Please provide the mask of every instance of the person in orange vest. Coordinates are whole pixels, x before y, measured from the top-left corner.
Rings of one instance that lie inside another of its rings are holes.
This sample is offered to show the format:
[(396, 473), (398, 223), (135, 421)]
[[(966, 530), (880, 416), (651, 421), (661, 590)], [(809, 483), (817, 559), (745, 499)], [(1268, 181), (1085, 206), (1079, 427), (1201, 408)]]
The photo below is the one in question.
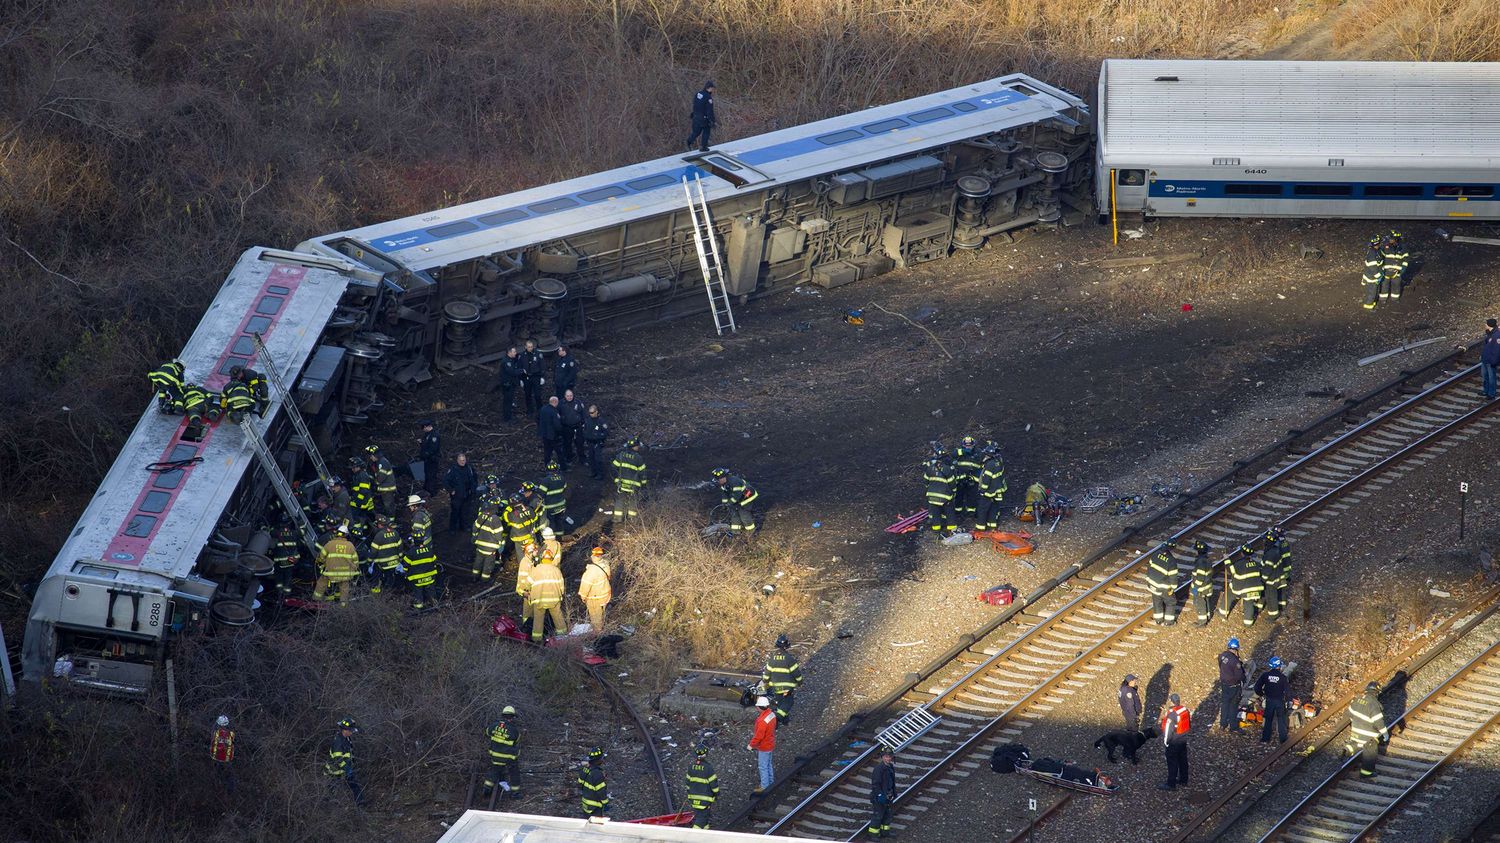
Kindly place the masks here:
[(231, 729), (228, 716), (221, 714), (216, 721), (216, 727), (212, 735), (209, 748), (211, 758), (218, 778), (228, 793), (232, 795), (235, 789), (235, 779), (232, 766), (234, 751), (235, 732)]
[(611, 566), (601, 547), (595, 547), (592, 551), (590, 561), (586, 564), (579, 583), (578, 594), (585, 604), (590, 622), (595, 632), (601, 632), (604, 626), (605, 610), (612, 597)]
[(765, 793), (771, 786), (774, 781), (774, 771), (772, 760), (775, 743), (775, 734), (778, 722), (768, 697), (760, 695), (755, 702), (758, 709), (752, 738), (746, 748), (757, 753), (759, 786), (752, 792), (757, 795)]
[(1174, 790), (1179, 783), (1185, 785), (1189, 783), (1188, 738), (1191, 726), (1191, 715), (1189, 709), (1182, 705), (1179, 694), (1173, 693), (1169, 697), (1170, 705), (1160, 721), (1167, 771), (1167, 781), (1157, 786), (1159, 789)]

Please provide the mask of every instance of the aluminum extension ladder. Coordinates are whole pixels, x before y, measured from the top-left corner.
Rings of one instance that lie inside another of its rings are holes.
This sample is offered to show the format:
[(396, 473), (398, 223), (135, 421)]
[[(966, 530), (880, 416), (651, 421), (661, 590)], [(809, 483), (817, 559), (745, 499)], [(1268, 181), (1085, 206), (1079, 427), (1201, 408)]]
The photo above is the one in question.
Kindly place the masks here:
[(737, 331), (726, 286), (721, 258), (713, 222), (705, 196), (701, 176), (695, 172), (691, 182), (685, 174), (682, 179), (693, 224), (695, 246), (713, 316), (717, 334), (722, 335), (727, 328), (731, 332)]
[(269, 479), (283, 507), (298, 527), (306, 547), (316, 553), (318, 536), (280, 467), (250, 415), (242, 415), (239, 425), (247, 440), (251, 442), (262, 469)]
[(266, 373), (296, 432), (301, 438), (304, 450), (313, 464), (317, 474), (326, 488), (332, 476), (323, 460), (312, 436), (278, 369), (276, 362), (265, 345), (259, 333), (251, 334), (259, 356), (263, 361)]
[(928, 710), (920, 707), (911, 710), (876, 736), (877, 742), (891, 752), (898, 752), (937, 725), (942, 718), (933, 714)]

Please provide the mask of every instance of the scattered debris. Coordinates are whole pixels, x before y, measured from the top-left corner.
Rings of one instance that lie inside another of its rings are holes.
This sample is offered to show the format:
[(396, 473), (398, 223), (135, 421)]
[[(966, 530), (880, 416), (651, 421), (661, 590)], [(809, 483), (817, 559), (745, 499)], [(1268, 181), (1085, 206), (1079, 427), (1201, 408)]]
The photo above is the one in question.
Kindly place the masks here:
[(937, 409), (933, 411), (932, 410), (931, 415), (936, 418), (943, 418), (943, 409)]
[(1360, 359), (1357, 365), (1364, 366), (1379, 361), (1403, 352), (1424, 346), (1444, 340), (1446, 336), (1439, 337), (1413, 342), (1404, 343), (1399, 347), (1374, 355)]
[(890, 646), (894, 648), (901, 648), (915, 646), (925, 643), (925, 639), (921, 640), (908, 642), (891, 642)]
[(1311, 390), (1304, 393), (1305, 397), (1313, 397), (1341, 399), (1345, 397), (1345, 393), (1335, 387), (1330, 385), (1318, 390)]
[(1163, 255), (1114, 258), (1105, 259), (1094, 262), (1094, 266), (1109, 269), (1118, 268), (1145, 267), (1182, 262), (1202, 258), (1202, 251), (1170, 253)]
[(1325, 253), (1322, 249), (1308, 244), (1301, 244), (1299, 250), (1301, 259), (1322, 259)]

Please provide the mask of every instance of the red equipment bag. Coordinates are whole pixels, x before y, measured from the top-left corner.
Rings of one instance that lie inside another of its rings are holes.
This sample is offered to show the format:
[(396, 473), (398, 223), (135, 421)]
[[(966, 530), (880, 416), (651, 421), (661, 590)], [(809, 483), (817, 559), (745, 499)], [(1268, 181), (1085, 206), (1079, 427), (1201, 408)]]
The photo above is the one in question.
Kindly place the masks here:
[(1012, 604), (1016, 596), (1016, 590), (1009, 584), (995, 586), (979, 594), (977, 599), (995, 606), (1006, 606)]

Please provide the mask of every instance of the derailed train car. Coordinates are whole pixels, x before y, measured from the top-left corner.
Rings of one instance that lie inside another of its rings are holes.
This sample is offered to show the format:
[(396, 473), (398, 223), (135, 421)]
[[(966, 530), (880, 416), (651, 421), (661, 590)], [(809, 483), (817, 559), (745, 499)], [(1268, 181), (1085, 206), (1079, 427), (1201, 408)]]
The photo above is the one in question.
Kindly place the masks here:
[[(832, 287), (969, 249), (1024, 225), (1082, 219), (1090, 208), (1092, 118), (1082, 98), (1022, 75), (1014, 75), (725, 144), (708, 153), (666, 158), (384, 224), (307, 240), (294, 253), (255, 248), (242, 255), (182, 353), (190, 378), (216, 390), (234, 365), (263, 366), (253, 342), (259, 334), (309, 427), (312, 443), (293, 433), (279, 394), (252, 424), (284, 477), (298, 477), (309, 447), (335, 448), (343, 431), (381, 410), (383, 390), (421, 383), (437, 374), (496, 359), (523, 337), (545, 348), (586, 340), (588, 334), (709, 311), (685, 185), (701, 186), (722, 260), (724, 291), (739, 303), (804, 282)], [(181, 416), (163, 415), (150, 406), (36, 590), (23, 645), (24, 678), (95, 691), (138, 695), (148, 690), (173, 639), (213, 622), (233, 626), (253, 621), (257, 576), (269, 573), (265, 530), (274, 479), (257, 461), (252, 438), (222, 421), (195, 435)]]

